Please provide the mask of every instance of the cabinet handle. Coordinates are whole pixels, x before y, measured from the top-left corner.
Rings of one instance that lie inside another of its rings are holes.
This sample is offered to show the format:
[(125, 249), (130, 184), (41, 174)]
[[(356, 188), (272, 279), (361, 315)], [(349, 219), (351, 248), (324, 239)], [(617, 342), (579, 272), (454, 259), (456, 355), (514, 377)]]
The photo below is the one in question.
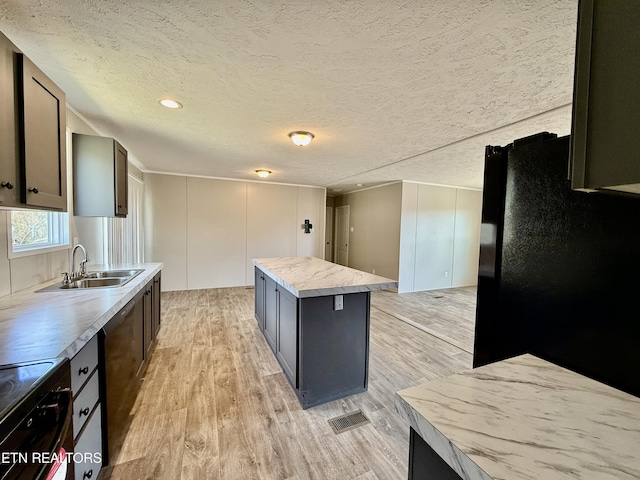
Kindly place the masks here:
[(88, 416), (90, 410), (89, 407), (87, 407), (79, 411), (79, 417), (86, 416)]
[(3, 182), (1, 185), (1, 187), (6, 188), (9, 190), (13, 189), (14, 187), (11, 181), (7, 181), (9, 182)]
[(32, 187), (34, 188), (30, 188), (29, 191), (35, 194), (38, 194), (39, 192), (38, 188), (36, 187)]
[(83, 479), (87, 478), (88, 479), (92, 478), (93, 472), (93, 470), (92, 469), (88, 471), (83, 473)]
[(88, 374), (89, 370), (89, 367), (87, 366), (84, 367), (79, 369), (78, 375), (84, 375)]

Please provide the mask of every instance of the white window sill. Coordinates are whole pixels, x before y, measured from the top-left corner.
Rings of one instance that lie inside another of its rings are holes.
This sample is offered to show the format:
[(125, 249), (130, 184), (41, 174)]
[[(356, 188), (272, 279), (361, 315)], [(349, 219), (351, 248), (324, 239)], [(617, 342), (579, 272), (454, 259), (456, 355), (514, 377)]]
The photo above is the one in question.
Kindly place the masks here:
[(17, 251), (12, 251), (9, 248), (8, 254), (8, 258), (11, 259), (43, 254), (53, 252), (55, 251), (68, 250), (70, 249), (70, 244), (62, 244), (60, 245), (49, 245), (41, 247), (32, 247), (27, 250)]

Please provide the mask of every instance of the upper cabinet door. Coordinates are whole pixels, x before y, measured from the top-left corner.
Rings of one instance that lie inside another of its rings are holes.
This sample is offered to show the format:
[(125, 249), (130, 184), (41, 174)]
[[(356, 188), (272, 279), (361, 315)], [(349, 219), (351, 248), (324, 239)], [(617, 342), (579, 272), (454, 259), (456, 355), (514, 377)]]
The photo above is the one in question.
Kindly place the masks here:
[(0, 206), (11, 206), (19, 204), (19, 188), (18, 171), (16, 157), (15, 133), (14, 84), (14, 47), (5, 36), (0, 35)]
[(18, 79), (22, 81), (21, 85), (17, 85), (18, 110), (20, 134), (20, 159), (22, 174), (22, 202), (30, 206), (66, 211), (66, 105), (64, 92), (59, 88), (23, 54), (16, 54)]
[(640, 123), (640, 4), (637, 0), (579, 0), (571, 147), (571, 180), (573, 189), (588, 190), (615, 191), (640, 194), (640, 136), (637, 129)]

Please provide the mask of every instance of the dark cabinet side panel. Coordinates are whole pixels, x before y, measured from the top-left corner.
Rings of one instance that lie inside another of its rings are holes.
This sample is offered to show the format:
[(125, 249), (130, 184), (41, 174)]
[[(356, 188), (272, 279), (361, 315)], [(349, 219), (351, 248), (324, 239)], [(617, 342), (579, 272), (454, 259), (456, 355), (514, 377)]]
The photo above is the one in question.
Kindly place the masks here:
[(254, 271), (255, 283), (255, 292), (254, 296), (255, 306), (255, 316), (261, 331), (264, 330), (265, 310), (265, 281), (264, 274), (256, 267)]
[(305, 397), (305, 405), (309, 406), (331, 398), (336, 398), (367, 389), (368, 381), (369, 311), (370, 294), (366, 292), (343, 295), (344, 309), (337, 311), (333, 309), (334, 296), (302, 298), (300, 308), (301, 328), (300, 337), (301, 351), (300, 356), (302, 364), (299, 368), (299, 388)]
[(126, 150), (117, 142), (115, 142), (115, 204), (116, 216), (126, 216), (128, 212), (128, 155)]

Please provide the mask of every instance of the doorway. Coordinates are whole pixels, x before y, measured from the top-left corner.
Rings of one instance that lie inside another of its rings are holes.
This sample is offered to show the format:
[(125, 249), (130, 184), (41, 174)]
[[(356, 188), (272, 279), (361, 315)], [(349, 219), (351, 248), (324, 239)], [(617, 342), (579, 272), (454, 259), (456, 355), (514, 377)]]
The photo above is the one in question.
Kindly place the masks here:
[(346, 205), (336, 208), (336, 232), (335, 255), (335, 263), (345, 266), (348, 266), (349, 241), (349, 228), (350, 206)]
[(324, 258), (326, 261), (333, 262), (333, 207), (329, 206), (326, 207), (325, 232), (325, 247)]

